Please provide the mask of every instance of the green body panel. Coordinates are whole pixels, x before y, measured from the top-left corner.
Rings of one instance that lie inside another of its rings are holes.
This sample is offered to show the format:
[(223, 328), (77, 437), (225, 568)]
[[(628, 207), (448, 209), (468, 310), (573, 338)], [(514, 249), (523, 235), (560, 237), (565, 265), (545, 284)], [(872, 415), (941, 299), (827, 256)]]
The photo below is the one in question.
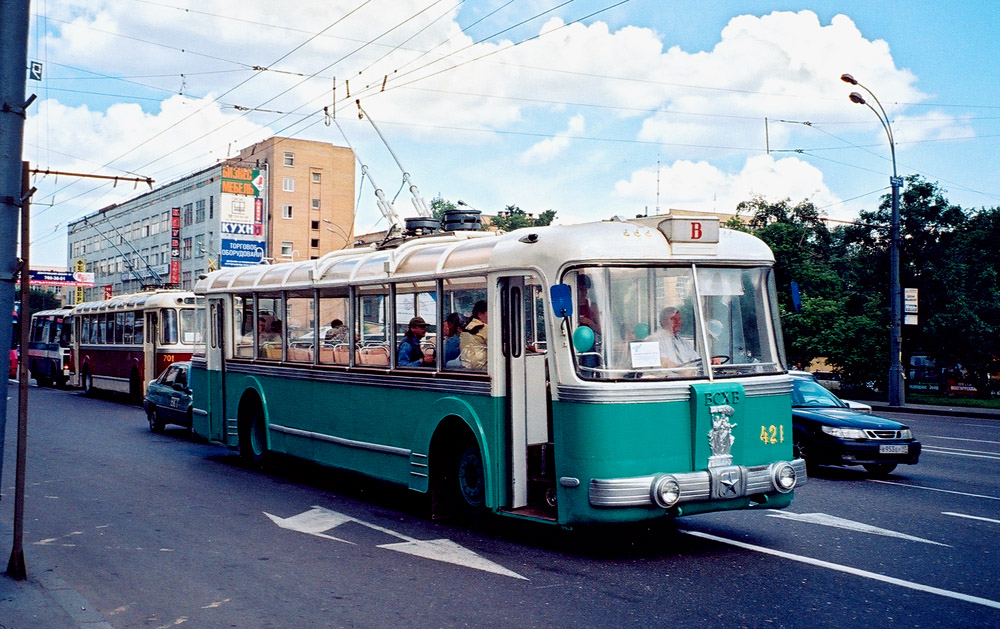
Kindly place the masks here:
[[(598, 404), (559, 402), (553, 403), (553, 423), (557, 478), (575, 478), (581, 482), (575, 487), (557, 486), (560, 522), (626, 522), (678, 514), (676, 508), (668, 511), (652, 505), (645, 507), (596, 507), (589, 505), (589, 480), (639, 477), (657, 474), (683, 473), (707, 469), (710, 452), (709, 436), (712, 423), (705, 395), (738, 390), (741, 395), (732, 407), (735, 412), (730, 421), (733, 425), (732, 465), (755, 466), (792, 458), (790, 395), (746, 397), (738, 383), (692, 385), (692, 397), (689, 401), (615, 404)], [(681, 504), (681, 512), (685, 514), (753, 506), (748, 499)], [(793, 494), (768, 494), (769, 503), (760, 507), (779, 508), (788, 505)], [(784, 440), (765, 444), (761, 439), (761, 426), (769, 430), (773, 424), (776, 435), (784, 434)]]
[[(422, 492), (428, 491), (428, 475), (436, 462), (428, 458), (434, 433), (447, 418), (461, 419), (476, 438), (483, 453), (488, 507), (501, 510), (508, 501), (510, 467), (505, 398), (394, 388), (389, 378), (380, 386), (231, 373), (226, 373), (226, 414), (216, 412), (203, 391), (221, 391), (221, 374), (192, 366), (195, 407), (209, 412), (194, 415), (194, 433), (226, 444), (224, 417), (237, 418), (241, 398), (248, 394), (261, 397), (267, 423), (351, 441), (346, 444), (268, 430), (269, 449), (334, 467), (352, 470)], [(593, 507), (589, 502), (590, 479), (627, 478), (705, 470), (711, 453), (712, 406), (731, 406), (732, 464), (751, 467), (792, 458), (790, 395), (747, 397), (737, 382), (692, 385), (691, 398), (681, 401), (638, 403), (553, 402), (551, 409), (559, 525), (590, 522), (628, 522), (730, 509), (783, 508), (791, 502), (793, 493), (683, 504), (667, 510), (652, 505), (639, 507)], [(579, 479), (579, 486), (569, 487), (557, 481), (564, 478)], [(394, 448), (395, 452), (380, 452), (365, 445)], [(770, 436), (765, 444), (761, 431)]]

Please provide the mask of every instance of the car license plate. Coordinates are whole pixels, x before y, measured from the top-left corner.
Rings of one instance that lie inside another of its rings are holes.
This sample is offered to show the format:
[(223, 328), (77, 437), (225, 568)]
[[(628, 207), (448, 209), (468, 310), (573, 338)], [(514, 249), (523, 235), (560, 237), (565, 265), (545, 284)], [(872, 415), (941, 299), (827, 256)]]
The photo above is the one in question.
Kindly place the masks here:
[(879, 445), (879, 454), (908, 454), (908, 445)]

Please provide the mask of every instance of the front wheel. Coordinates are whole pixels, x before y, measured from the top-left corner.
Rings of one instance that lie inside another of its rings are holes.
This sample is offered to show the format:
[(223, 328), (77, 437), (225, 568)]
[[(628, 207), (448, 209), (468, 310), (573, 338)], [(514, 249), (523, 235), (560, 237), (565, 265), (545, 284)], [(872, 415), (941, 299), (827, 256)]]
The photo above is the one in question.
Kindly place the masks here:
[(159, 417), (157, 409), (155, 405), (150, 405), (147, 415), (150, 430), (155, 433), (163, 432), (165, 426), (164, 422)]
[(889, 475), (897, 466), (897, 464), (891, 463), (879, 463), (877, 464), (863, 464), (862, 466), (870, 475), (880, 477)]
[(457, 495), (461, 509), (468, 513), (474, 513), (482, 511), (485, 506), (485, 476), (482, 456), (476, 444), (470, 444), (459, 450), (455, 478)]

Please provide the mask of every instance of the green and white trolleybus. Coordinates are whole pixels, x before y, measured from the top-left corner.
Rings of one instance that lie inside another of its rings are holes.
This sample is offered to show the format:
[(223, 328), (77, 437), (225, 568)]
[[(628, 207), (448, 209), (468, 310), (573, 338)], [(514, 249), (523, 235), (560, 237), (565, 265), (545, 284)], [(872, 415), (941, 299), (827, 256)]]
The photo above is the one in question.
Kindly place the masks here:
[(332, 252), (316, 260), (219, 270), (201, 278), (194, 290), (206, 311), (204, 344), (193, 357), (194, 432), (235, 448), (253, 464), (272, 451), (363, 473), (428, 495), (434, 513), (481, 510), (560, 524), (627, 522), (729, 509), (786, 507), (806, 477), (804, 461), (792, 458), (791, 383), (784, 361), (770, 249), (754, 236), (720, 227), (716, 218), (662, 217), (523, 229), (508, 233), (457, 231), (427, 234), (367, 247)]

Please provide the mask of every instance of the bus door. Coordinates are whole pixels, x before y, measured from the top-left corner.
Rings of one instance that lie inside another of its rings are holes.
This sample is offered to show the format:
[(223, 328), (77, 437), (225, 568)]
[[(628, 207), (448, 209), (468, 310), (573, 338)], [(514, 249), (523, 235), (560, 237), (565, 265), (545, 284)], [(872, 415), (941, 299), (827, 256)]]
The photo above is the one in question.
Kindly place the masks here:
[[(144, 376), (147, 382), (156, 378), (160, 375), (157, 371), (156, 366), (156, 354), (158, 339), (158, 317), (156, 309), (145, 312), (145, 334), (143, 344)], [(138, 310), (136, 314), (142, 313)]]
[(205, 340), (206, 346), (206, 378), (204, 384), (207, 389), (207, 396), (202, 399), (207, 406), (204, 410), (208, 413), (207, 437), (212, 440), (228, 443), (225, 428), (226, 424), (225, 391), (225, 361), (226, 351), (225, 316), (224, 301), (220, 299), (208, 299), (208, 336)]
[(507, 417), (510, 458), (508, 462), (509, 478), (508, 509), (528, 508), (533, 514), (554, 518), (555, 495), (546, 360), (541, 284), (533, 275), (500, 278), (500, 292), (502, 348), (506, 368), (507, 400)]

